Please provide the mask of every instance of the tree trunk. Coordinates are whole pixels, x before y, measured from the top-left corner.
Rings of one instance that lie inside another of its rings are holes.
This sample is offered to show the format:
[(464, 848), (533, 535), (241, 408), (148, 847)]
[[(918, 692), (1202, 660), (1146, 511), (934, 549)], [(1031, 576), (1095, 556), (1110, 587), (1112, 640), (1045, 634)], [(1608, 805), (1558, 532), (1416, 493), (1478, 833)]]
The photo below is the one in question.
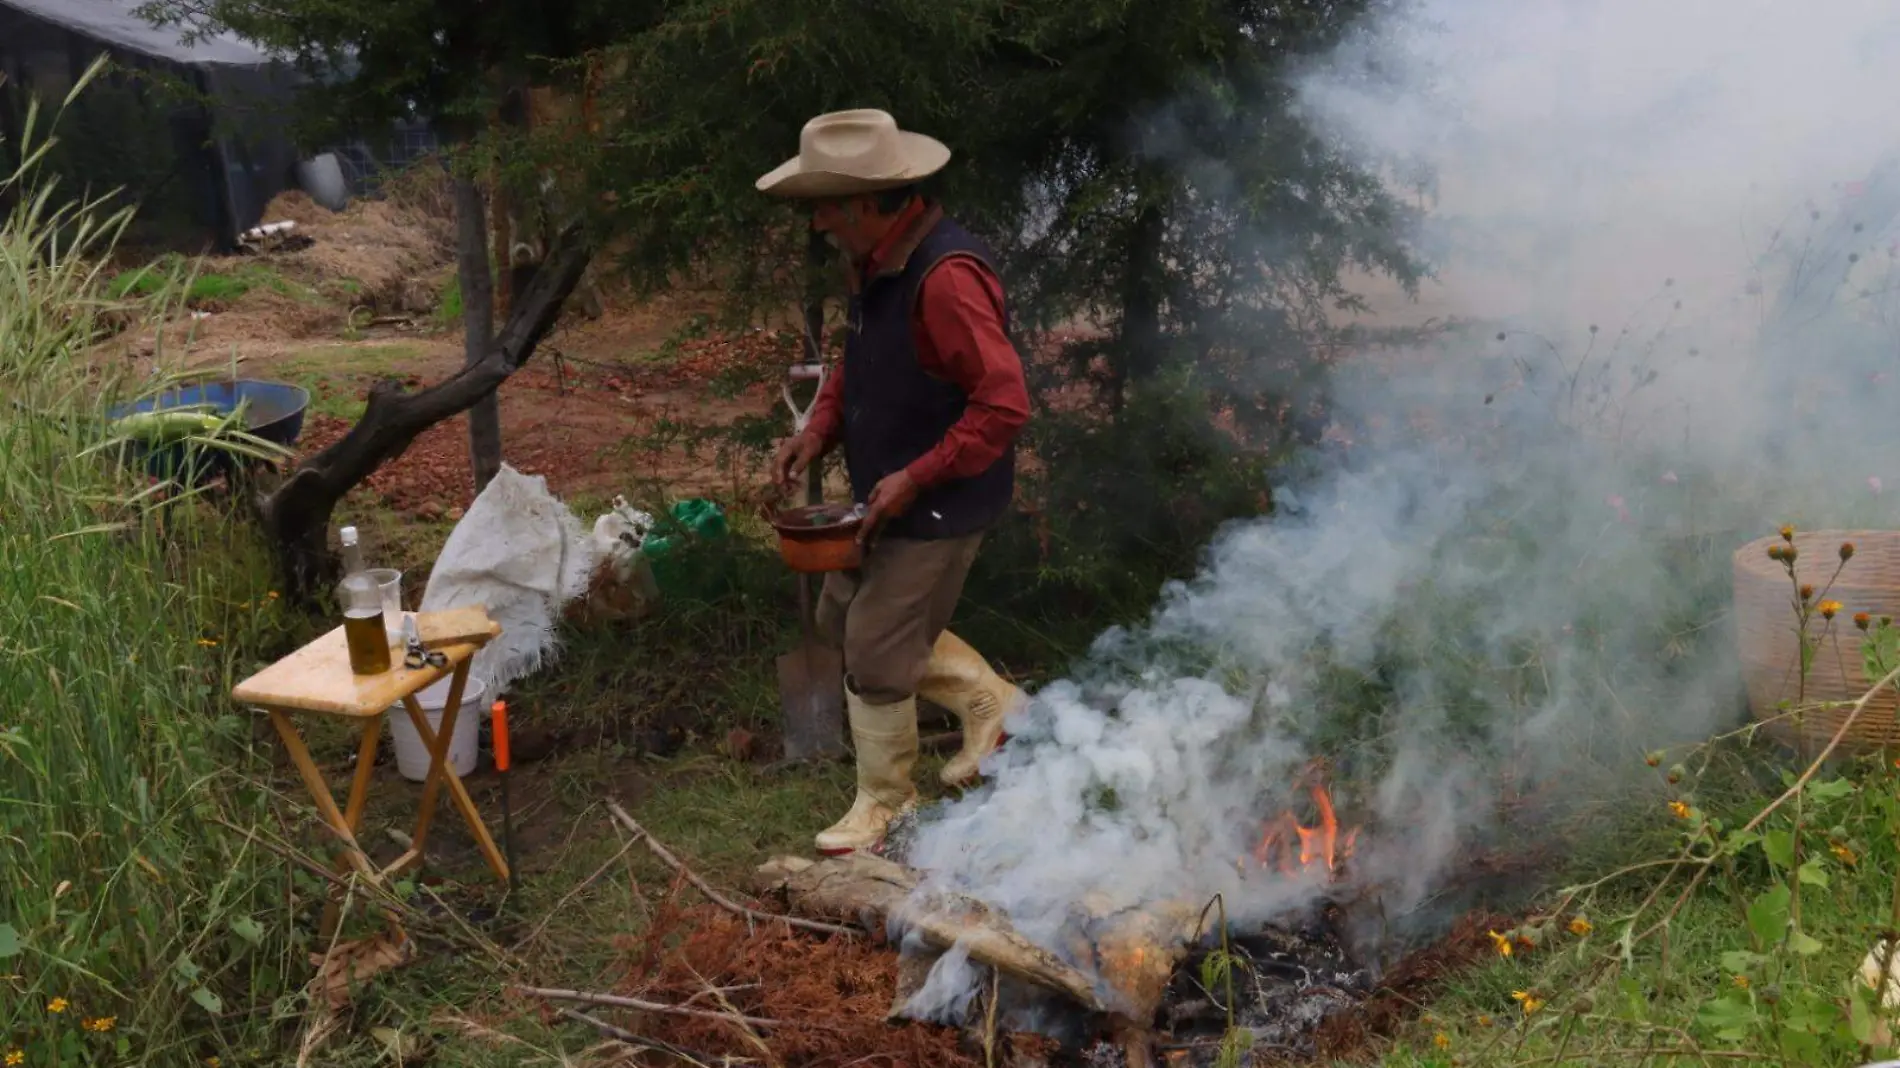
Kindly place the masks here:
[(1137, 215), (1129, 235), (1122, 298), (1120, 355), (1111, 365), (1111, 410), (1118, 414), (1125, 404), (1127, 386), (1152, 376), (1160, 365), (1162, 338), (1160, 311), (1162, 300), (1162, 266), (1160, 262), (1164, 217), (1159, 204), (1144, 203)]
[[(577, 224), (562, 232), (545, 266), (481, 356), (452, 377), (413, 394), (404, 392), (398, 380), (384, 380), (371, 389), (363, 417), (342, 439), (307, 459), (258, 506), (260, 522), (278, 548), (287, 591), (294, 597), (307, 598), (334, 570), (326, 538), (331, 515), (342, 496), (387, 461), (401, 455), (420, 432), (493, 396), (500, 384), (531, 357), (537, 344), (546, 336), (592, 257), (592, 247)], [(487, 307), (487, 302), (465, 293), (471, 306)]]
[[(458, 227), (457, 270), (464, 304), (465, 368), (473, 368), (488, 356), (493, 343), (493, 278), (488, 250), (488, 228), (482, 188), (472, 176), (457, 176), (454, 188)], [(479, 495), (498, 471), (502, 460), (502, 443), (497, 393), (492, 391), (477, 400), (469, 410), (468, 427), (471, 466), (474, 478), (474, 495)]]

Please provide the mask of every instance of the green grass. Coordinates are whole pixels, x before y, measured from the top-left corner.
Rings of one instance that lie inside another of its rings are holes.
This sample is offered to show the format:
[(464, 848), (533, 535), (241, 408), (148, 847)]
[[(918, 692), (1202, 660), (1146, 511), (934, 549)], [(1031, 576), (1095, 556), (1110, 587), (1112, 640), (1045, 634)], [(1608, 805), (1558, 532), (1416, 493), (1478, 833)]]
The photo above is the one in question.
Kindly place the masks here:
[(291, 353), (277, 365), (279, 376), (308, 390), (311, 396), (310, 412), (353, 423), (360, 419), (366, 407), (367, 387), (362, 380), (409, 373), (424, 354), (422, 347), (401, 343), (386, 344), (335, 344), (307, 347)]
[(464, 302), (460, 281), (459, 272), (451, 270), (446, 281), (441, 290), (440, 300), (434, 316), (438, 324), (445, 328), (452, 328), (460, 325), (464, 312)]
[(310, 303), (317, 303), (321, 299), (315, 291), (291, 281), (275, 271), (261, 265), (244, 264), (231, 271), (199, 272), (198, 265), (177, 254), (170, 254), (151, 264), (120, 273), (105, 284), (105, 294), (115, 300), (136, 298), (148, 300), (161, 294), (192, 307), (228, 307), (253, 290), (262, 289)]
[(360, 420), (367, 407), (366, 399), (362, 396), (335, 387), (332, 380), (313, 374), (305, 374), (294, 377), (293, 381), (307, 390), (311, 398), (309, 408), (311, 412), (351, 424)]
[[(296, 988), (301, 959), (281, 913), (287, 892), (281, 866), (234, 831), (270, 819), (266, 795), (248, 785), (265, 769), (250, 749), (250, 727), (220, 700), (239, 672), (233, 649), (270, 649), (285, 624), (252, 542), (216, 507), (190, 499), (166, 503), (144, 490), (142, 476), (113, 462), (102, 412), (122, 392), (89, 371), (83, 358), (105, 284), (98, 268), (125, 220), (38, 196), (24, 172), (2, 182), (22, 194), (0, 229), (0, 388), (13, 402), (0, 411), (0, 630), (8, 649), (0, 665), (0, 963), (7, 993), (0, 1000), (0, 1051), (19, 1051), (27, 1064), (185, 1064), (269, 1039), (275, 998)], [(158, 315), (178, 294), (160, 288), (143, 306)]]
[[(1454, 978), (1381, 1062), (1393, 1068), (1538, 1064), (1695, 1064), (1750, 1055), (1771, 1063), (1852, 1066), (1874, 1059), (1872, 992), (1854, 978), (1864, 956), (1894, 923), (1895, 885), (1900, 876), (1900, 778), (1884, 759), (1821, 774), (1763, 820), (1757, 833), (1740, 834), (1772, 801), (1758, 777), (1771, 762), (1765, 753), (1721, 750), (1713, 770), (1683, 781), (1668, 800), (1686, 806), (1686, 816), (1659, 797), (1628, 810), (1634, 818), (1601, 838), (1597, 854), (1572, 867), (1576, 886), (1546, 895), (1533, 923), (1499, 933), (1512, 940), (1533, 929), (1538, 943)], [(1694, 857), (1715, 856), (1713, 864), (1673, 864), (1694, 841)]]
[(350, 375), (377, 377), (408, 372), (425, 353), (422, 347), (405, 343), (352, 344), (313, 345), (294, 351), (284, 358), (284, 367), (293, 373), (332, 377)]

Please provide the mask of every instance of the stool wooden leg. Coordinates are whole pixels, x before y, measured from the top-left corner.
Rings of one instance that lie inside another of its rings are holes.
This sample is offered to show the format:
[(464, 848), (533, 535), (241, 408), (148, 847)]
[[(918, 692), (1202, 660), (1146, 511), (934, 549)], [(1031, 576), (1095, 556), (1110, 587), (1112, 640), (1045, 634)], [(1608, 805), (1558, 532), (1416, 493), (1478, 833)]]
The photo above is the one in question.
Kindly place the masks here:
[[(379, 717), (364, 723), (360, 740), (357, 765), (343, 815), (344, 820), (353, 834), (360, 827), (361, 819), (367, 801), (368, 787), (373, 776), (375, 756), (380, 741), (383, 718)], [(319, 937), (327, 942), (333, 934), (340, 919), (340, 909), (333, 897), (328, 903), (319, 927)], [(349, 868), (348, 854), (338, 856), (333, 867), (341, 873)], [(386, 869), (382, 874), (390, 874)]]
[(269, 709), (269, 714), (293, 762), (317, 806), (320, 815), (343, 841), (350, 864), (366, 874), (375, 875), (374, 867), (356, 840), (351, 823), (337, 807), (327, 784), (311, 757), (294, 725), (284, 713)]
[[(361, 812), (361, 795), (366, 791), (367, 777), (359, 766), (349, 805), (352, 812), (348, 815), (338, 810), (328, 785), (312, 759), (295, 726), (286, 715), (275, 710), (267, 710), (272, 722), (313, 799), (324, 822), (342, 839), (344, 847), (335, 865), (340, 869), (354, 867), (365, 874), (375, 877), (375, 868), (355, 838), (354, 829)], [(341, 918), (341, 909), (334, 892), (327, 892), (325, 906), (319, 921), (319, 938), (326, 942), (334, 935)], [(373, 748), (368, 756), (373, 760)]]
[(367, 799), (368, 787), (373, 774), (375, 758), (381, 735), (383, 717), (379, 716), (364, 722), (360, 741), (357, 765), (344, 817), (352, 832), (358, 828)]
[(421, 800), (421, 811), (412, 847), (420, 854), (423, 850), (426, 838), (434, 817), (438, 793), (444, 773), (449, 770), (446, 759), (449, 742), (452, 738), (471, 661), (466, 660), (456, 666), (445, 702), (439, 731), (432, 731), (414, 695), (404, 697), (403, 702), (430, 754), (430, 763)]
[[(438, 773), (446, 783), (452, 802), (465, 821), (492, 870), (506, 883), (509, 878), (509, 868), (460, 778), (446, 760), (446, 743), (452, 736), (453, 723), (449, 712), (445, 709), (443, 727), (432, 736), (430, 727), (418, 703), (412, 698), (406, 698), (404, 704), (419, 734), (433, 754), (429, 780), (433, 784)], [(425, 785), (424, 806), (418, 818), (417, 829), (413, 836), (414, 848), (419, 854), (434, 814), (433, 800)]]

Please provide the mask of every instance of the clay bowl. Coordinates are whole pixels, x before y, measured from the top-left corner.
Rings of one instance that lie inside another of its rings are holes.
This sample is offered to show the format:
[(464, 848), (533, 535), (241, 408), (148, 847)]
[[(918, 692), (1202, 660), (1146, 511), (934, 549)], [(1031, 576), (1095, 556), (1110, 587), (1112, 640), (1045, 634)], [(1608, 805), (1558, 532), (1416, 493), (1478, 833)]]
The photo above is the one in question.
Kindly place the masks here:
[(821, 573), (856, 568), (861, 563), (861, 552), (856, 540), (862, 520), (851, 504), (830, 503), (776, 511), (769, 519), (779, 536), (781, 555), (791, 570), (806, 573)]

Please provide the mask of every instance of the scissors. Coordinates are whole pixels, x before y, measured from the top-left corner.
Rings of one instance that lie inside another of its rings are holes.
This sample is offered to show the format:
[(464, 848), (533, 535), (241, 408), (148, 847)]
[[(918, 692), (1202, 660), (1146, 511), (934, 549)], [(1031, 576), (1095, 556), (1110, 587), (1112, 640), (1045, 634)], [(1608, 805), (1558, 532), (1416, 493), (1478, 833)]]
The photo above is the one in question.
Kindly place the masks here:
[(405, 667), (413, 670), (426, 667), (443, 668), (447, 666), (448, 660), (443, 652), (424, 649), (414, 617), (406, 615), (403, 622), (404, 637), (406, 642), (406, 652), (403, 663)]

